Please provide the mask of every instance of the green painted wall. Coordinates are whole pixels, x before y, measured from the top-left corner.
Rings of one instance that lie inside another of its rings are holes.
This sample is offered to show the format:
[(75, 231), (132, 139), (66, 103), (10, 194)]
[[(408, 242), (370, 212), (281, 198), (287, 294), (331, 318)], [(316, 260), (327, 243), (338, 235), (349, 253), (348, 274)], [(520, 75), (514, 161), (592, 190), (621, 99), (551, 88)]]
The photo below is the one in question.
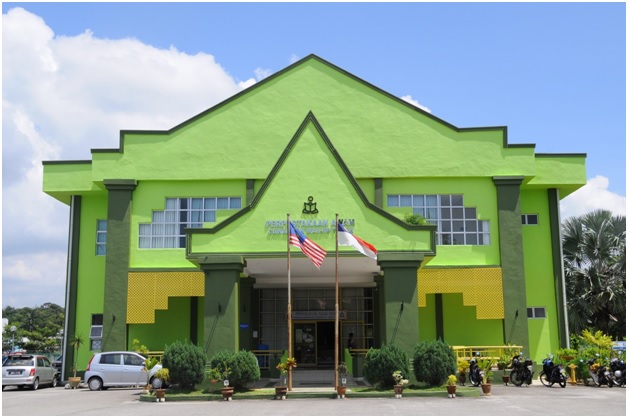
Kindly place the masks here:
[(444, 341), (451, 345), (481, 345), (488, 346), (504, 344), (503, 329), (502, 320), (494, 319), (488, 319), (478, 320), (476, 317), (476, 308), (463, 305), (462, 293), (457, 293), (453, 294), (445, 293), (443, 296), (443, 312), (444, 334)]
[(435, 311), (435, 294), (426, 294), (426, 307), (419, 307), (418, 311), (419, 319), (419, 341), (427, 341), (436, 340), (437, 336), (436, 330)]
[(107, 200), (105, 195), (100, 196), (87, 196), (82, 198), (80, 227), (81, 235), (79, 242), (79, 253), (80, 259), (78, 267), (77, 305), (76, 314), (76, 332), (84, 336), (86, 344), (80, 348), (77, 365), (80, 370), (84, 370), (92, 354), (90, 350), (89, 338), (92, 314), (102, 314), (104, 310), (104, 302), (103, 298), (104, 288), (104, 275), (106, 256), (96, 256), (96, 235), (98, 219), (107, 219)]
[(547, 319), (528, 319), (528, 325), (535, 328), (529, 330), (530, 340), (530, 357), (537, 362), (542, 361), (547, 353), (554, 352), (559, 348), (558, 319), (554, 279), (551, 235), (549, 221), (549, 206), (547, 190), (524, 190), (521, 194), (521, 214), (539, 214), (539, 225), (522, 225), (522, 232), (524, 247), (524, 257), (526, 284), (526, 299), (529, 307), (546, 307)]
[(168, 300), (168, 310), (155, 310), (155, 324), (130, 324), (128, 327), (128, 350), (133, 348), (132, 340), (137, 339), (151, 351), (163, 351), (166, 345), (171, 344), (176, 341), (190, 341), (190, 308), (191, 298), (185, 297), (170, 297)]

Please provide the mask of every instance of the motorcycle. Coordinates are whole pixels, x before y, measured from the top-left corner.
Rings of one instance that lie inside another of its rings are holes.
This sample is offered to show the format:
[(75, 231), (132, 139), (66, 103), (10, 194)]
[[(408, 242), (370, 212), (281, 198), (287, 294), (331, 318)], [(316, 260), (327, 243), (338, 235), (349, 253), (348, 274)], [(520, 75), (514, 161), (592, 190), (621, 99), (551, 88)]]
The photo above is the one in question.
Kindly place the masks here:
[[(477, 387), (478, 386), (482, 383), (482, 377), (481, 372), (476, 359), (472, 357), (469, 363), (469, 379), (473, 386)], [(477, 356), (480, 353), (476, 353)]]
[(516, 386), (520, 386), (524, 383), (529, 386), (532, 382), (532, 378), (534, 373), (532, 370), (532, 360), (523, 358), (523, 353), (518, 354), (520, 355), (515, 355), (512, 360), (512, 370), (510, 376), (510, 381)]
[(589, 372), (591, 378), (594, 384), (599, 387), (603, 385), (607, 385), (610, 389), (615, 385), (619, 385), (615, 380), (608, 367), (599, 363), (599, 355), (596, 355), (596, 358), (593, 358), (587, 361), (587, 368)]
[(544, 386), (551, 387), (554, 383), (558, 383), (562, 389), (566, 387), (567, 377), (562, 364), (554, 365), (553, 360), (553, 354), (548, 354), (547, 358), (542, 361), (543, 369), (539, 376), (539, 379)]
[(619, 358), (613, 358), (610, 362), (610, 368), (615, 380), (618, 386), (625, 386), (626, 382), (625, 374), (626, 370), (626, 366), (624, 361)]

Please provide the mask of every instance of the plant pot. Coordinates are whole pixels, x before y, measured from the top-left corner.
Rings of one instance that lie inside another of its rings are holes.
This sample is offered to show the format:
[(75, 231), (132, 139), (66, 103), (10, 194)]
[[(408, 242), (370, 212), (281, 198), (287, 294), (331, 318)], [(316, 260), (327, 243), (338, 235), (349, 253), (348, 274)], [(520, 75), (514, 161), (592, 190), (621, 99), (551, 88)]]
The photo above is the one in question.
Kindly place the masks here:
[(458, 381), (459, 381), (462, 386), (464, 386), (466, 381), (466, 374), (464, 373), (459, 373)]
[(80, 384), (81, 380), (81, 378), (79, 377), (69, 377), (68, 380), (68, 382), (71, 388), (74, 389), (78, 388)]
[(280, 387), (275, 387), (275, 399), (286, 399), (288, 390), (289, 389), (285, 386), (278, 386)]
[(447, 389), (448, 397), (451, 398), (455, 398), (456, 394), (456, 385), (447, 385), (446, 387)]
[(223, 397), (223, 399), (227, 401), (231, 401), (234, 393), (234, 388), (232, 387), (225, 387), (221, 388), (221, 393)]
[(510, 376), (508, 374), (504, 374), (503, 376), (502, 374), (502, 379), (503, 383), (507, 386), (509, 382)]
[(155, 392), (156, 402), (165, 402), (165, 389), (155, 389)]
[(486, 396), (491, 395), (491, 384), (489, 383), (482, 383), (481, 386), (483, 394), (484, 395)]
[(395, 398), (401, 398), (402, 396), (403, 391), (404, 387), (403, 385), (394, 385), (393, 390), (394, 388)]
[(337, 386), (336, 391), (337, 389), (337, 393), (338, 399), (343, 399), (345, 398), (346, 390), (346, 386)]

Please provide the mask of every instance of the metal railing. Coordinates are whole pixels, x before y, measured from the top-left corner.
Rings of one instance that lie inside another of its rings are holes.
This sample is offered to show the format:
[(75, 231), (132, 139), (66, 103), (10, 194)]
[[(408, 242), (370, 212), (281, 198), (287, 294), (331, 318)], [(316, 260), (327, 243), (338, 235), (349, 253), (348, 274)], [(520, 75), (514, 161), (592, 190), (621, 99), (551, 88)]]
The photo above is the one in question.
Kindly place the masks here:
[(271, 366), (271, 359), (278, 359), (283, 356), (284, 350), (272, 350), (251, 350), (252, 353), (257, 357), (260, 370), (269, 370)]
[(457, 359), (462, 359), (469, 360), (472, 358), (480, 359), (485, 358), (490, 358), (496, 361), (506, 356), (511, 357), (515, 354), (518, 354), (523, 348), (523, 346), (507, 345), (503, 346), (454, 346), (452, 347), (456, 355)]

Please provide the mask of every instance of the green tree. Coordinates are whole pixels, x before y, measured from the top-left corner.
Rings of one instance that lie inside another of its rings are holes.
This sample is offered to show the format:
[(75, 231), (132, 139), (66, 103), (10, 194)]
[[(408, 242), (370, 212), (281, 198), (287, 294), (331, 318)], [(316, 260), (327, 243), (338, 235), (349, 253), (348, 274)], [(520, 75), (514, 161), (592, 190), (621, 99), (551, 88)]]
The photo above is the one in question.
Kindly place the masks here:
[(613, 216), (611, 212), (606, 210), (598, 210), (584, 215), (568, 218), (562, 224), (563, 247), (569, 328), (571, 332), (578, 334), (590, 327), (621, 340), (625, 337), (626, 321), (626, 276), (625, 272), (626, 260), (626, 248), (625, 244), (626, 228), (625, 216)]
[[(3, 348), (10, 348), (12, 335), (9, 330), (11, 326), (16, 326), (17, 330), (15, 336), (16, 345), (29, 351), (42, 352), (49, 352), (60, 351), (60, 346), (61, 342), (60, 333), (64, 326), (64, 311), (62, 307), (53, 303), (44, 303), (43, 305), (34, 307), (15, 308), (8, 306), (2, 310), (3, 318), (8, 319), (8, 325), (5, 329), (5, 333), (3, 337)], [(23, 343), (24, 337), (29, 341)]]

